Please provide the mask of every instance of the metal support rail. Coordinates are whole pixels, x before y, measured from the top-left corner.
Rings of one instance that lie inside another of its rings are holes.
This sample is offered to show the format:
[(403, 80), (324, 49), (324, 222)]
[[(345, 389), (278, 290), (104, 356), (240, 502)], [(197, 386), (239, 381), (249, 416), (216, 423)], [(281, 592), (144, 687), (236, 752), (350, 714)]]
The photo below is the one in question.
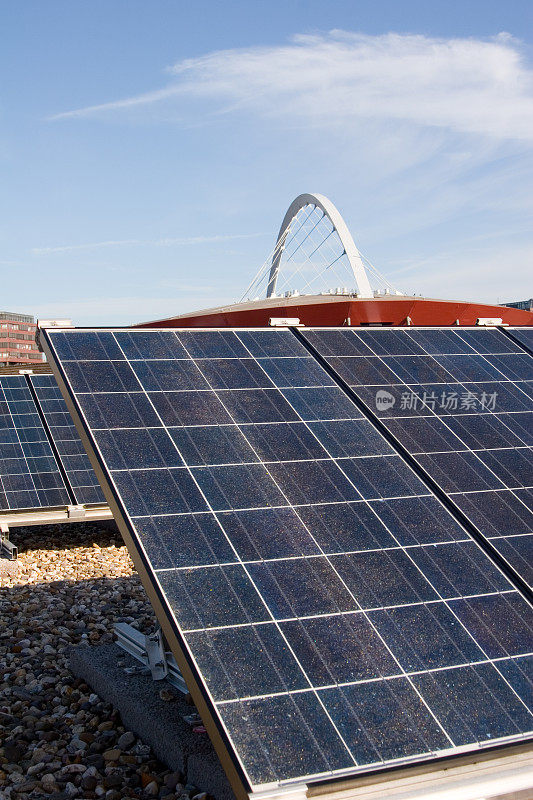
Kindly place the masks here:
[(81, 505), (70, 505), (64, 508), (0, 512), (0, 557), (8, 558), (14, 561), (17, 557), (17, 547), (10, 542), (8, 538), (10, 528), (49, 524), (101, 521), (112, 520), (113, 516), (108, 506), (100, 506), (88, 507)]
[(18, 555), (18, 548), (8, 539), (9, 531), (9, 526), (3, 523), (0, 523), (0, 557), (13, 561), (17, 559)]
[(172, 653), (164, 649), (164, 641), (160, 628), (155, 633), (148, 635), (143, 634), (132, 626), (126, 623), (115, 623), (114, 630), (117, 645), (131, 655), (149, 670), (154, 681), (165, 679), (183, 694), (188, 694), (188, 689)]

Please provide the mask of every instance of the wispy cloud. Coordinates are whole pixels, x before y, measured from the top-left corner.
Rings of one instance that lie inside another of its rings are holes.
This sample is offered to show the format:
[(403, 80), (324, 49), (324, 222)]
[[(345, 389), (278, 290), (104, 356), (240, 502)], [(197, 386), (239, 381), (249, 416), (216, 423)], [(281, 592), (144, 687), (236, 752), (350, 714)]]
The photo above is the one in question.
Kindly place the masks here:
[(349, 124), (361, 119), (392, 119), (424, 127), (432, 127), (504, 139), (533, 140), (533, 72), (523, 56), (520, 43), (504, 32), (492, 39), (447, 39), (391, 33), (377, 36), (338, 31), (323, 35), (299, 35), (283, 46), (217, 51), (198, 58), (181, 61), (168, 69), (175, 81), (160, 89), (131, 97), (56, 114), (53, 120), (104, 115), (132, 109), (147, 114), (170, 103), (181, 108), (185, 100), (203, 98), (214, 101), (216, 114), (247, 110), (265, 117), (282, 118), (288, 122), (301, 121), (308, 125), (329, 127)]
[(266, 234), (254, 233), (256, 234), (243, 234), (221, 235), (189, 237), (171, 237), (152, 240), (127, 239), (123, 240), (111, 240), (71, 245), (32, 248), (30, 252), (34, 255), (43, 255), (102, 249), (106, 248), (148, 246), (164, 247), (197, 245), (222, 242), (243, 239), (257, 238)]
[(108, 103), (99, 104), (56, 114), (49, 117), (50, 120), (57, 120), (72, 117), (76, 117), (89, 116), (103, 111), (127, 109), (132, 107), (159, 102), (173, 96), (177, 93), (179, 87), (173, 86), (169, 87), (129, 98)]

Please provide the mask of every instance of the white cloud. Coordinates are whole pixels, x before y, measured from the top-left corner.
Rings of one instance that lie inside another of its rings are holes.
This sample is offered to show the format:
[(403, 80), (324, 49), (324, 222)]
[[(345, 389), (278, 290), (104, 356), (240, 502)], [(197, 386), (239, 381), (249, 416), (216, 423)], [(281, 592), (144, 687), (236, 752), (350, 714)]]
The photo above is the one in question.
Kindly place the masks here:
[[(56, 115), (55, 119), (78, 118), (219, 125), (222, 140), (231, 131), (254, 154), (268, 133), (272, 153), (261, 151), (253, 183), (263, 194), (263, 205), (280, 202), (280, 194), (268, 195), (271, 172), (281, 173), (275, 189), (287, 186), (322, 190), (338, 202), (357, 243), (396, 285), (432, 296), (468, 297), (493, 301), (505, 291), (502, 300), (530, 296), (531, 246), (526, 243), (530, 228), (533, 122), (533, 69), (520, 42), (503, 33), (491, 39), (448, 39), (390, 33), (377, 37), (334, 30), (326, 35), (296, 36), (284, 45), (219, 51), (177, 63), (168, 69), (164, 87), (151, 92)], [(33, 249), (35, 255), (107, 248), (133, 246), (195, 243), (196, 239), (151, 241), (125, 240)], [(222, 303), (215, 289), (211, 298), (176, 286), (178, 301), (182, 311)], [(131, 301), (131, 319), (166, 316), (167, 300), (154, 298), (151, 312)], [(225, 237), (200, 237), (202, 241), (222, 241)], [(178, 310), (170, 300), (169, 315)], [(215, 145), (212, 159), (220, 157)], [(155, 293), (165, 294), (160, 284)]]
[(257, 233), (255, 234), (241, 234), (186, 237), (179, 238), (171, 237), (154, 240), (139, 240), (135, 239), (119, 240), (111, 240), (73, 245), (65, 245), (49, 247), (44, 247), (32, 248), (30, 252), (34, 255), (43, 255), (99, 249), (116, 247), (133, 246), (156, 246), (160, 247), (183, 246), (223, 242), (234, 240), (256, 238), (264, 235)]
[(220, 102), (214, 114), (246, 110), (265, 116), (308, 125), (329, 127), (356, 124), (358, 120), (394, 120), (424, 127), (433, 127), (503, 139), (533, 140), (533, 73), (522, 54), (520, 43), (507, 34), (501, 34), (492, 39), (445, 39), (392, 33), (376, 36), (339, 31), (323, 35), (298, 35), (288, 45), (219, 51), (177, 63), (169, 69), (176, 82), (155, 91), (120, 100), (57, 114), (52, 119), (90, 116), (136, 109), (145, 113), (163, 104), (182, 107), (187, 99), (207, 99)]

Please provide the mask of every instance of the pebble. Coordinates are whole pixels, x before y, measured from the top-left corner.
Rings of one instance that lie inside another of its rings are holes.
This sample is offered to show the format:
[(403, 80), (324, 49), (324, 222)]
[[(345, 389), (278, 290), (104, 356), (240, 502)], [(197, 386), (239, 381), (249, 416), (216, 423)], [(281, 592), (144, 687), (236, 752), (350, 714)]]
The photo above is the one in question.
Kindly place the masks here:
[(98, 784), (98, 780), (95, 776), (91, 775), (83, 775), (82, 779), (80, 784), (83, 789), (91, 791), (95, 789)]
[[(10, 536), (19, 547), (19, 561), (9, 563), (10, 569), (0, 571), (0, 662), (4, 670), (0, 674), (0, 796), (6, 800), (66, 800), (70, 798), (116, 800), (155, 798), (186, 800), (201, 790), (186, 784), (184, 774), (171, 771), (157, 760), (149, 747), (123, 726), (118, 712), (69, 671), (68, 650), (71, 646), (105, 644), (113, 641), (113, 624), (118, 621), (135, 621), (137, 629), (149, 634), (156, 627), (153, 612), (125, 547), (96, 522), (12, 529)], [(164, 689), (160, 692), (169, 703), (176, 696), (172, 691)], [(203, 793), (197, 800), (209, 800)]]
[(130, 731), (127, 731), (118, 738), (117, 745), (121, 750), (125, 751), (131, 748), (135, 744), (136, 738), (134, 734)]
[(180, 771), (174, 772), (168, 774), (165, 778), (164, 783), (167, 788), (174, 790), (178, 784), (183, 782), (184, 778), (183, 774)]
[(120, 757), (122, 753), (121, 749), (115, 748), (116, 749), (111, 749), (104, 751), (103, 756), (104, 760), (109, 761), (117, 761)]
[(55, 788), (56, 784), (55, 776), (50, 773), (46, 773), (41, 779), (41, 783), (45, 791), (51, 791)]

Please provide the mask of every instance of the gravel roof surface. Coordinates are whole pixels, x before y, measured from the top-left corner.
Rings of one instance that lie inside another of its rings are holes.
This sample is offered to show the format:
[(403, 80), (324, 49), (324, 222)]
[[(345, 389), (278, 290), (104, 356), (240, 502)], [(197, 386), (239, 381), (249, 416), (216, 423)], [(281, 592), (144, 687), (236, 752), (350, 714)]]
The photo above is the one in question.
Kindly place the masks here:
[[(207, 798), (195, 787), (183, 786), (184, 776), (170, 772), (132, 732), (126, 730), (113, 706), (102, 701), (84, 682), (73, 676), (68, 667), (68, 648), (72, 645), (94, 645), (111, 643), (114, 622), (127, 621), (147, 633), (155, 627), (153, 612), (120, 536), (94, 522), (13, 529), (9, 537), (19, 548), (18, 562), (0, 561), (0, 798), (61, 800), (65, 798), (120, 800), (124, 798)], [(161, 698), (173, 703), (174, 693), (162, 689)]]

